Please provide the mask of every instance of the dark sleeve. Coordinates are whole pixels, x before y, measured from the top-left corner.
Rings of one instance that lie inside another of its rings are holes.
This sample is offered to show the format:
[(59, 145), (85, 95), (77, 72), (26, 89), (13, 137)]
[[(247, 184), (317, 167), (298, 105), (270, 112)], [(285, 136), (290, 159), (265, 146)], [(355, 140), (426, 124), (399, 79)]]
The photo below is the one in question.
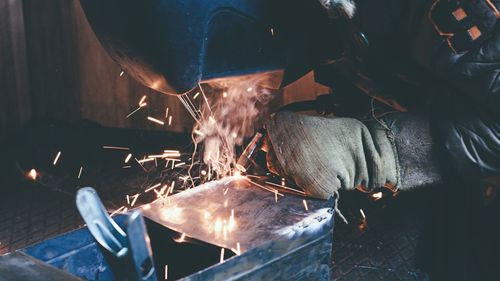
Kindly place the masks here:
[(415, 40), (412, 45), (412, 57), (417, 64), (429, 70), (439, 79), (455, 91), (456, 95), (461, 95), (489, 111), (492, 115), (500, 116), (500, 75), (500, 21), (493, 23), (491, 28), (485, 30), (478, 39), (478, 44), (466, 44), (454, 43), (453, 38), (467, 32), (474, 26), (481, 26), (481, 22), (487, 19), (476, 19), (472, 22), (464, 23), (460, 31), (456, 31), (456, 35), (443, 35), (430, 15), (431, 5), (437, 1), (427, 1), (423, 9), (424, 13), (418, 17), (414, 36)]
[(458, 175), (471, 179), (485, 179), (496, 175), (500, 175), (500, 120), (496, 117), (486, 111), (476, 103), (471, 103), (465, 98), (448, 89), (443, 89), (435, 94), (440, 96), (436, 98), (432, 106), (432, 115), (433, 133), (441, 147), (443, 147), (446, 154), (442, 164), (453, 169), (450, 170)]
[[(482, 46), (460, 55), (453, 55), (455, 58), (449, 61), (453, 63), (447, 67), (441, 67), (436, 69), (438, 75), (444, 78), (449, 85), (458, 95), (462, 95), (470, 101), (476, 103), (485, 110), (489, 111), (490, 114), (500, 118), (500, 24), (494, 31), (491, 38), (485, 41)], [(447, 54), (438, 54), (436, 56), (441, 56), (440, 60), (446, 59)], [(441, 63), (446, 65), (446, 61)]]
[(412, 47), (412, 56), (415, 62), (431, 73), (442, 87), (434, 92), (433, 96), (434, 100), (432, 105), (434, 133), (447, 153), (444, 165), (452, 167), (454, 172), (465, 177), (484, 178), (500, 174), (500, 24), (495, 24), (489, 32), (484, 32), (484, 37), (480, 44), (475, 46), (465, 46), (466, 51), (456, 52), (450, 42), (450, 38), (439, 33), (428, 15), (428, 5), (426, 12), (420, 19), (415, 32), (415, 41)]

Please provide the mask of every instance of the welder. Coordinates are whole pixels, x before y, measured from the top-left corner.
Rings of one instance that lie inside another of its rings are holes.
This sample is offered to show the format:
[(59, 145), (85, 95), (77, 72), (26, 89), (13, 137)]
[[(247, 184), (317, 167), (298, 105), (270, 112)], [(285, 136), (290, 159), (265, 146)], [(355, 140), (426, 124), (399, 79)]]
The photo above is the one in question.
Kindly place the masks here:
[(406, 190), (422, 186), (442, 183), (447, 173), (467, 179), (485, 180), (494, 185), (500, 172), (500, 25), (496, 23), (499, 16), (500, 1), (354, 1), (332, 1), (323, 1), (334, 17), (346, 16), (354, 27), (352, 36), (363, 36), (369, 43), (364, 53), (359, 55), (368, 76), (373, 69), (372, 77), (384, 81), (398, 81), (393, 84), (406, 84), (416, 82), (412, 92), (406, 86), (386, 88), (388, 94), (397, 100), (406, 100), (410, 110), (403, 109), (404, 113), (386, 113), (379, 118), (374, 114), (365, 120), (337, 117), (315, 117), (286, 112), (276, 114), (268, 126), (268, 134), (274, 153), (267, 154), (272, 170), (279, 174), (289, 176), (312, 196), (320, 198), (330, 197), (339, 189), (356, 189), (367, 192), (383, 187), (395, 190)]
[[(237, 78), (247, 75), (267, 73), (273, 78), (268, 86), (283, 87), (314, 69), (318, 80), (333, 87), (333, 97), (341, 97), (340, 108), (332, 101), (333, 116), (312, 116), (284, 111), (276, 113), (268, 123), (266, 139), (268, 165), (271, 171), (292, 179), (312, 197), (329, 199), (340, 189), (370, 192), (384, 188), (400, 191), (447, 182), (451, 178), (479, 184), (498, 185), (500, 181), (500, 30), (500, 0), (292, 0), (195, 0), (187, 1), (165, 0), (80, 0), (88, 19), (99, 39), (113, 59), (130, 75), (147, 86), (167, 94), (182, 94), (196, 91), (200, 83), (215, 80)], [(354, 92), (362, 92), (368, 98), (363, 99)]]
[[(103, 45), (125, 71), (146, 85), (168, 94), (183, 94), (196, 88), (201, 82), (224, 78), (228, 79), (254, 73), (268, 73), (284, 87), (309, 71), (325, 65), (334, 70), (330, 76), (335, 95), (347, 95), (350, 87), (340, 87), (349, 84), (362, 89), (366, 79), (375, 91), (371, 94), (371, 114), (335, 114), (339, 117), (314, 117), (286, 112), (277, 113), (267, 126), (271, 150), (268, 157), (272, 171), (291, 178), (312, 197), (327, 198), (335, 194), (338, 189), (356, 189), (367, 192), (383, 187), (401, 190), (443, 182), (446, 171), (467, 179), (484, 180), (495, 183), (500, 172), (500, 30), (496, 21), (500, 16), (499, 0), (463, 1), (440, 0), (384, 1), (351, 0), (249, 1), (151, 1), (81, 0), (82, 5), (90, 22)], [(343, 107), (362, 108), (366, 102), (348, 93), (355, 102)], [(391, 107), (376, 114), (374, 107), (381, 102)]]

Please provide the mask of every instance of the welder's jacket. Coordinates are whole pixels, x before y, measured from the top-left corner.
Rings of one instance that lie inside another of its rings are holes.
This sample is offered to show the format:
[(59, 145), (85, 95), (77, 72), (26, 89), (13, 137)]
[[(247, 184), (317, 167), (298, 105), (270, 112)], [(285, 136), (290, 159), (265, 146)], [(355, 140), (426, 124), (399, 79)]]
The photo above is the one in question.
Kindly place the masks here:
[[(500, 0), (464, 0), (461, 5), (459, 1), (413, 0), (357, 0), (357, 13), (352, 21), (358, 30), (366, 36), (369, 46), (365, 59), (374, 76), (379, 76), (380, 80), (390, 80), (391, 76), (412, 83), (411, 77), (419, 77), (415, 83), (422, 85), (416, 93), (398, 92), (396, 98), (405, 102), (410, 107), (417, 105), (430, 109), (432, 118), (431, 123), (434, 128), (434, 136), (447, 153), (444, 157), (454, 173), (468, 177), (488, 178), (500, 174), (500, 18)], [(409, 61), (414, 68), (407, 67)]]

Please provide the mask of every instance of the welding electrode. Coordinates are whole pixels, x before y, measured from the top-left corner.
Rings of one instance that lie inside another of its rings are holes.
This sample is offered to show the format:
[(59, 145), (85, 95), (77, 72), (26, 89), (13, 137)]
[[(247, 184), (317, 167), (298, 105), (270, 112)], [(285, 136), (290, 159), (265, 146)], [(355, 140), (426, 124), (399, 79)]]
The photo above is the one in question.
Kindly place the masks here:
[(256, 133), (239, 158), (236, 164), (236, 168), (242, 173), (246, 172), (249, 167), (251, 166), (258, 152), (261, 148), (263, 144), (264, 139), (266, 132), (263, 128)]

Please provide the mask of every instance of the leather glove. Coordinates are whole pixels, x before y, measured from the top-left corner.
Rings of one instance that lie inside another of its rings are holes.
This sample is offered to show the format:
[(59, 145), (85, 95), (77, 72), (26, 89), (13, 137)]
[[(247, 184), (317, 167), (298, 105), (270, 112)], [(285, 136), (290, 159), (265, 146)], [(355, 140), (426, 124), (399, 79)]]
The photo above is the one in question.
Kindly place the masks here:
[(267, 125), (268, 139), (270, 143), (270, 150), (267, 155), (268, 166), (272, 172), (290, 178), (309, 195), (317, 198), (326, 199), (333, 195), (341, 188), (348, 190), (357, 189), (366, 192), (382, 187), (387, 187), (393, 190), (404, 190), (419, 186), (435, 184), (442, 180), (437, 167), (436, 153), (434, 153), (435, 146), (430, 136), (429, 121), (424, 118), (408, 114), (395, 114), (380, 120), (372, 120), (364, 123), (356, 119), (348, 118), (308, 116), (289, 112), (280, 112), (274, 116)]

